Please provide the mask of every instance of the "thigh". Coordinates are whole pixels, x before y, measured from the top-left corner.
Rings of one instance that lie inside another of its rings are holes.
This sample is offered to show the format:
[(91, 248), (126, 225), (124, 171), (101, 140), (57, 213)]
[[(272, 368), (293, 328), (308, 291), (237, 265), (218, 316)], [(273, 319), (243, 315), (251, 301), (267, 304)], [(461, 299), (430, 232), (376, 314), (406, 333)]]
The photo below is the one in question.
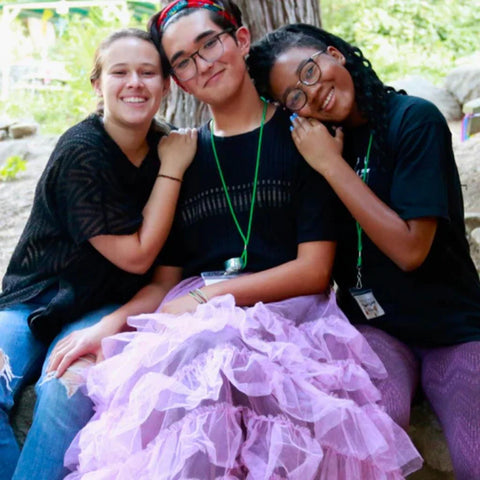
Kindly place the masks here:
[(366, 339), (370, 346), (375, 352), (383, 363), (386, 369), (388, 375), (386, 379), (374, 382), (381, 393), (384, 405), (388, 414), (403, 428), (408, 428), (410, 417), (411, 403), (417, 387), (419, 376), (419, 364), (417, 359), (411, 349), (406, 345), (385, 332), (379, 329), (365, 325), (359, 325), (358, 329)]
[(24, 385), (32, 381), (40, 372), (41, 365), (47, 350), (47, 345), (35, 338), (31, 332), (27, 322), (27, 317), (36, 306), (27, 304), (18, 304), (14, 306), (0, 310), (0, 375), (5, 381), (6, 387), (15, 394)]
[(475, 341), (449, 347), (430, 349), (424, 353), (422, 369), (422, 383), (423, 389), (442, 425), (449, 448), (454, 468), (455, 478), (461, 480), (480, 479), (480, 461), (479, 457), (480, 443), (480, 341)]

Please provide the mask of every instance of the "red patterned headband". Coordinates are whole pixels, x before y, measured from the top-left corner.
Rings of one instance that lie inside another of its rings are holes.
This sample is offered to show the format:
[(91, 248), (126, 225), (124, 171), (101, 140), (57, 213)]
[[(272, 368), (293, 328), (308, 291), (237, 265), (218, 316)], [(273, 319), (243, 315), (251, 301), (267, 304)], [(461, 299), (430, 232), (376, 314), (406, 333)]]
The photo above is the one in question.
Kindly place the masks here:
[(237, 20), (228, 12), (225, 9), (221, 4), (208, 0), (175, 0), (163, 9), (157, 21), (157, 27), (160, 32), (163, 29), (168, 21), (174, 16), (182, 10), (198, 8), (204, 8), (212, 11), (223, 17), (236, 28), (238, 28)]

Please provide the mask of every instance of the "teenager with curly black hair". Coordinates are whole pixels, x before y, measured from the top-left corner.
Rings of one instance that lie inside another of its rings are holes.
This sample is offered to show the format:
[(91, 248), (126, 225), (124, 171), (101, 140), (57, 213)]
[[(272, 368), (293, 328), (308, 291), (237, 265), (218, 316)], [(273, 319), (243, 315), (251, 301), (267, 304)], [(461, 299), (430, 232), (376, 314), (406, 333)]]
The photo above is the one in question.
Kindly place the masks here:
[(446, 435), (457, 479), (480, 478), (480, 463), (477, 453), (480, 449), (480, 281), (469, 254), (465, 231), (462, 193), (451, 144), (451, 134), (444, 118), (434, 105), (422, 99), (400, 94), (381, 82), (360, 49), (321, 29), (306, 24), (296, 24), (283, 27), (267, 35), (251, 48), (248, 65), (258, 91), (292, 111), (292, 135), (297, 147), (307, 161), (328, 181), (344, 205), (336, 217), (340, 231), (334, 271), (340, 305), (351, 321), (356, 324), (385, 364), (390, 377), (378, 384), (388, 412), (404, 428), (408, 427), (411, 403), (419, 377), (424, 391), (441, 422)]

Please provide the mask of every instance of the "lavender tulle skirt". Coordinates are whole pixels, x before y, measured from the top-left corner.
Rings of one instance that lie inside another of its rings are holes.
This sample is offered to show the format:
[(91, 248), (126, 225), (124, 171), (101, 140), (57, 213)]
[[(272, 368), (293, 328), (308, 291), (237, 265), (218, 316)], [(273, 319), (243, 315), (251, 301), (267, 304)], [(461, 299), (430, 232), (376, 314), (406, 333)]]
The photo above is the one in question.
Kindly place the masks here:
[[(88, 372), (87, 391), (95, 404), (96, 414), (75, 439), (66, 454), (65, 465), (73, 470), (67, 480), (131, 480), (196, 479), (381, 480), (400, 479), (421, 467), (422, 460), (405, 433), (383, 410), (379, 393), (370, 378), (383, 378), (386, 374), (382, 364), (363, 338), (346, 320), (331, 294), (299, 297), (270, 304), (259, 303), (250, 308), (237, 308), (231, 295), (218, 297), (198, 307), (195, 313), (177, 317), (159, 313), (131, 317), (128, 322), (138, 330), (117, 335), (104, 341), (105, 360)], [(171, 291), (165, 301), (184, 294), (202, 284), (198, 277), (184, 281)]]

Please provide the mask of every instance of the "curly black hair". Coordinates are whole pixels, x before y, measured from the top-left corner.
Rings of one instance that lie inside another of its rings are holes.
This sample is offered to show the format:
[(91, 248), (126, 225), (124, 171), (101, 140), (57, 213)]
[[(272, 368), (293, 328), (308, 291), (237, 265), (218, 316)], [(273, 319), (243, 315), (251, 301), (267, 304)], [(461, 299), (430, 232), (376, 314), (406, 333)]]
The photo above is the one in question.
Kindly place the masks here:
[(365, 57), (359, 48), (350, 44), (339, 37), (312, 25), (299, 23), (284, 26), (266, 35), (252, 45), (247, 61), (249, 72), (260, 95), (273, 100), (270, 84), (270, 72), (280, 54), (294, 47), (312, 47), (323, 50), (332, 45), (345, 56), (345, 66), (352, 77), (358, 109), (367, 120), (368, 125), (374, 136), (374, 141), (380, 152), (386, 152), (386, 139), (389, 120), (387, 116), (387, 96), (395, 90), (391, 87), (384, 85), (373, 69), (369, 60)]
[[(162, 68), (167, 72), (171, 73), (171, 66), (161, 43), (164, 30), (171, 24), (175, 22), (179, 19), (196, 11), (203, 7), (193, 8), (182, 10), (172, 17), (161, 31), (158, 26), (158, 20), (162, 13), (170, 4), (171, 2), (161, 10), (155, 14), (148, 20), (147, 29), (149, 31), (155, 45), (160, 54), (161, 58)], [(216, 3), (224, 7), (225, 11), (229, 13), (231, 17), (236, 21), (236, 26), (224, 17), (217, 13), (211, 10), (205, 10), (209, 13), (211, 20), (223, 30), (229, 30), (229, 34), (236, 40), (235, 31), (243, 25), (242, 20), (242, 15), (240, 10), (236, 3), (231, 0), (217, 0)]]

